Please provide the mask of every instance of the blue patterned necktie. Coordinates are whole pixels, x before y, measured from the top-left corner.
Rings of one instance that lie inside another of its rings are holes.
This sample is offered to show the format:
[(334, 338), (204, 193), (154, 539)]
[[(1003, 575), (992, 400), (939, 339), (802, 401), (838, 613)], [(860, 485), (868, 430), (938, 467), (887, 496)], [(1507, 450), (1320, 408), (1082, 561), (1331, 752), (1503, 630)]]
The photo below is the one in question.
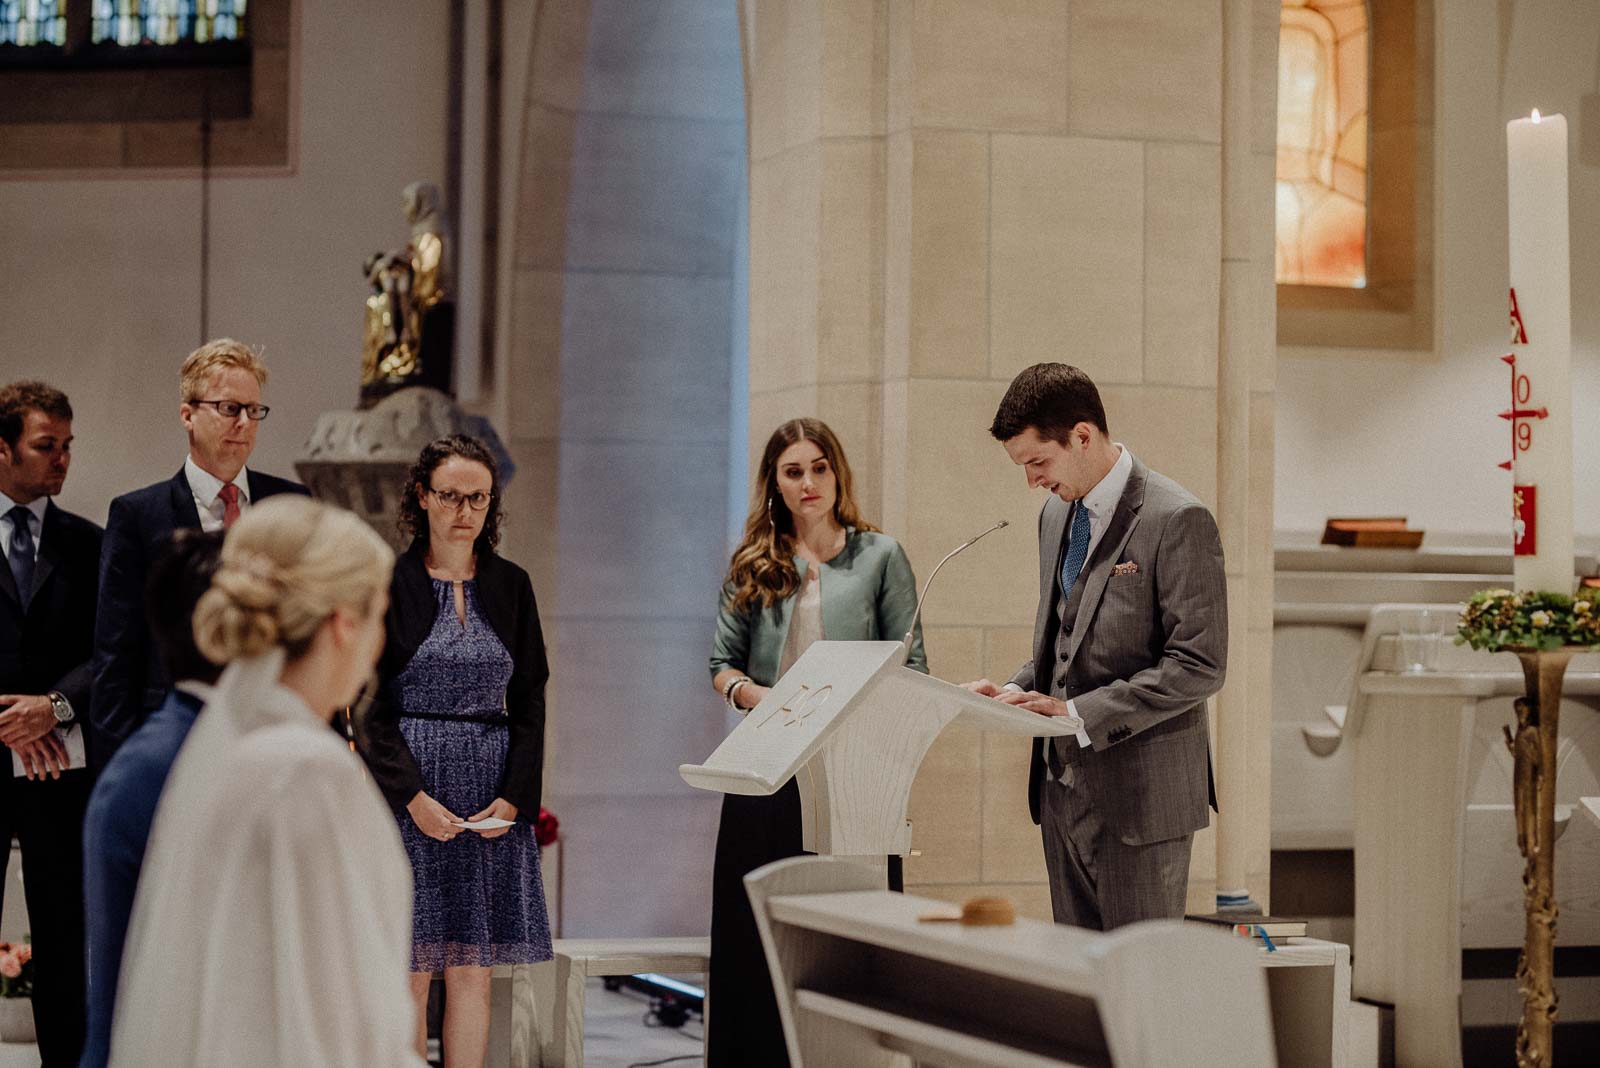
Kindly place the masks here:
[(1064, 596), (1069, 596), (1087, 557), (1090, 539), (1090, 517), (1081, 500), (1074, 505), (1068, 540), (1067, 550), (1064, 556), (1061, 573), (1061, 585)]
[(30, 524), (31, 514), (24, 506), (16, 505), (7, 514), (12, 523), (12, 529), (9, 548), (9, 565), (14, 578), (20, 602), (25, 611), (31, 599), (35, 559), (35, 545)]

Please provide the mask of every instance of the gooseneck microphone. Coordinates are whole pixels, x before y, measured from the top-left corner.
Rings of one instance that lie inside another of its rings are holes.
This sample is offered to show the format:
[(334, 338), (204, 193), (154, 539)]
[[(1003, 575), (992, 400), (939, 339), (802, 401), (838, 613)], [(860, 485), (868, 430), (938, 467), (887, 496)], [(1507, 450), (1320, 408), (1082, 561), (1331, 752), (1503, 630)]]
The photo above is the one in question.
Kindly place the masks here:
[(925, 599), (934, 579), (942, 568), (948, 561), (991, 533), (1009, 525), (1009, 521), (1002, 519), (992, 526), (961, 544), (944, 557), (934, 569), (925, 582), (918, 599), (912, 621), (902, 641), (903, 647), (903, 661), (908, 660), (913, 646), (915, 633)]

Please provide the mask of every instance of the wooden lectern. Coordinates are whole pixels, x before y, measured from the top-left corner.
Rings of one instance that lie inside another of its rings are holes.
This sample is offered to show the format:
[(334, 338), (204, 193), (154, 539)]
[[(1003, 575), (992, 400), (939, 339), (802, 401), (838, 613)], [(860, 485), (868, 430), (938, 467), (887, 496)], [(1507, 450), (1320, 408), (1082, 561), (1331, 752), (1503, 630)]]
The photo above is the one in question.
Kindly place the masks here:
[(903, 643), (888, 641), (821, 641), (814, 643), (702, 765), (680, 765), (680, 775), (692, 786), (727, 793), (769, 796), (795, 777), (801, 798), (804, 849), (818, 854), (841, 856), (881, 856), (909, 853), (911, 829), (906, 813), (912, 783), (925, 754), (944, 726), (956, 721), (984, 730), (1031, 736), (1059, 736), (1073, 733), (1066, 721), (1022, 710), (905, 667)]

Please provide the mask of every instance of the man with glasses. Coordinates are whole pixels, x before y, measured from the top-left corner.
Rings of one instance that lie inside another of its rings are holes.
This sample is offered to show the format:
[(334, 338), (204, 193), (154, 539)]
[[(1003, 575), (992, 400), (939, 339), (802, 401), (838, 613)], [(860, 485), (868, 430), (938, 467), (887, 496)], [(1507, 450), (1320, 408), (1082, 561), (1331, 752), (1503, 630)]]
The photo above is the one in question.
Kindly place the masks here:
[(147, 634), (144, 595), (147, 567), (177, 529), (225, 530), (256, 502), (278, 493), (308, 493), (301, 484), (246, 469), (260, 425), (270, 411), (261, 399), (268, 372), (256, 353), (236, 340), (220, 339), (207, 343), (186, 357), (180, 373), (180, 417), (189, 441), (189, 456), (176, 476), (116, 498), (110, 506), (100, 564), (99, 604), (96, 621), (92, 720), (95, 725), (93, 763), (102, 767), (121, 742), (164, 700), (171, 684)]

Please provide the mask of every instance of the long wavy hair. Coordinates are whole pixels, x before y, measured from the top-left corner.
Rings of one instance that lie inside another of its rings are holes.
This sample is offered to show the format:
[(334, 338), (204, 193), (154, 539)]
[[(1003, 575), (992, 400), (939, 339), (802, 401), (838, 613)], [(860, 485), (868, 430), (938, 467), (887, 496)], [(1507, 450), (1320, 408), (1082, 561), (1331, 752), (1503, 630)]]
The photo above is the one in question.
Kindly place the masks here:
[(795, 531), (794, 520), (777, 485), (777, 463), (783, 452), (796, 443), (807, 439), (817, 444), (834, 472), (838, 489), (832, 517), (843, 527), (869, 532), (879, 529), (864, 520), (854, 497), (852, 473), (842, 447), (833, 431), (819, 419), (804, 417), (784, 422), (769, 436), (755, 479), (752, 503), (741, 541), (733, 553), (726, 583), (731, 592), (731, 607), (738, 612), (774, 606), (799, 590), (800, 575), (793, 562)]
[(457, 457), (480, 464), (489, 471), (491, 478), (491, 497), (483, 527), (474, 544), (475, 553), (481, 556), (492, 552), (498, 547), (503, 516), (502, 503), (502, 485), (497, 462), (486, 444), (473, 436), (456, 434), (436, 439), (425, 446), (408, 472), (397, 518), (397, 526), (403, 537), (410, 537), (423, 546), (428, 546), (430, 535), (426, 511), (422, 508), (418, 495), (430, 488), (432, 474), (446, 460)]

